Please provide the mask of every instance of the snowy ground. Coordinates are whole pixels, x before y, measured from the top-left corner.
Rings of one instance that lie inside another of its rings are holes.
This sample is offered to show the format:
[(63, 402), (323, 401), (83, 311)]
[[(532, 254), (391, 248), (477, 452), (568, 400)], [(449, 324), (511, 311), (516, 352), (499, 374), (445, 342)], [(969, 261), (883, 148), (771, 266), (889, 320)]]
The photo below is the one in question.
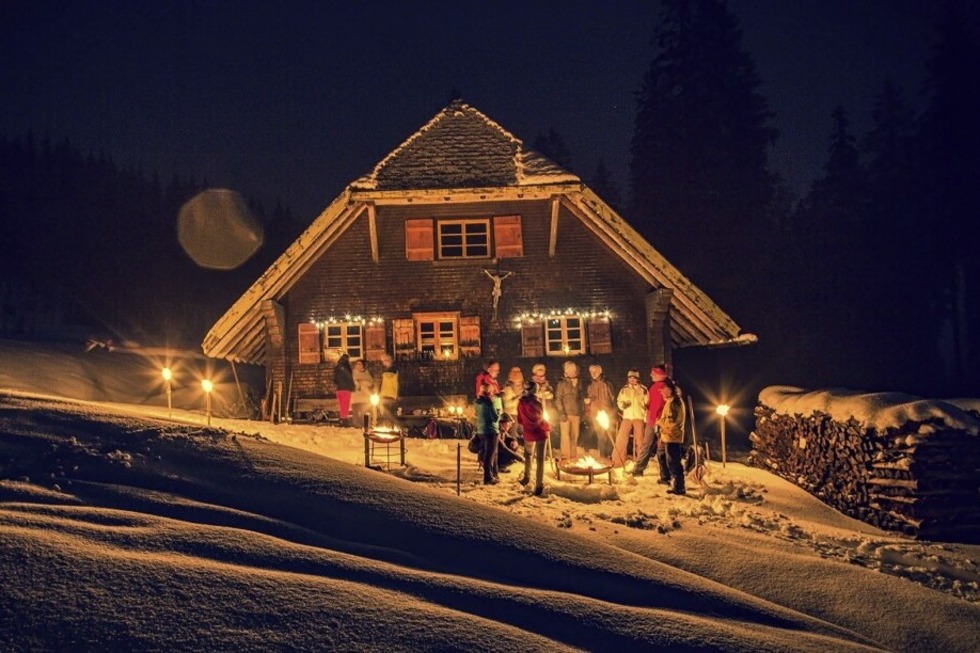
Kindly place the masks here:
[[(127, 355), (75, 356), (70, 351), (0, 343), (0, 633), (11, 650), (177, 649), (418, 650), (637, 650), (834, 651), (866, 648), (902, 651), (980, 651), (980, 546), (919, 542), (878, 530), (840, 515), (781, 478), (737, 464), (711, 463), (705, 487), (692, 483), (690, 497), (671, 497), (651, 478), (598, 477), (590, 486), (583, 477), (547, 475), (544, 497), (532, 497), (516, 481), (516, 468), (498, 486), (482, 486), (474, 457), (462, 448), (460, 495), (456, 483), (457, 440), (407, 440), (407, 466), (387, 473), (364, 468), (364, 440), (359, 430), (214, 418), (207, 428), (199, 399), (189, 388), (177, 391), (172, 419), (152, 378), (155, 362)], [(234, 395), (226, 383), (217, 392)]]

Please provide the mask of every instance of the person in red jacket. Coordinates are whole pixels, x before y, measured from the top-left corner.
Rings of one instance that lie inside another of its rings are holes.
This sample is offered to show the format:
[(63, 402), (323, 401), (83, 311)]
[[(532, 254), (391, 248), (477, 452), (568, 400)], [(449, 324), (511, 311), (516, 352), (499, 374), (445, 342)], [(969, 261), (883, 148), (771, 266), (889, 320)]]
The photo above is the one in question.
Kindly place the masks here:
[(544, 456), (546, 440), (550, 437), (550, 424), (544, 420), (544, 411), (540, 400), (535, 393), (537, 386), (536, 382), (530, 381), (525, 383), (523, 395), (518, 403), (518, 420), (523, 430), (523, 435), (525, 442), (524, 472), (520, 480), (521, 485), (529, 484), (530, 478), (532, 452), (535, 463), (535, 484), (533, 492), (536, 496), (540, 496), (543, 492)]
[(669, 379), (666, 367), (662, 365), (654, 365), (649, 373), (652, 381), (648, 391), (648, 403), (644, 431), (643, 443), (637, 455), (633, 472), (633, 476), (643, 476), (644, 471), (648, 465), (654, 451), (659, 455), (660, 449), (659, 439), (656, 430), (656, 424), (662, 413), (665, 403), (661, 391)]

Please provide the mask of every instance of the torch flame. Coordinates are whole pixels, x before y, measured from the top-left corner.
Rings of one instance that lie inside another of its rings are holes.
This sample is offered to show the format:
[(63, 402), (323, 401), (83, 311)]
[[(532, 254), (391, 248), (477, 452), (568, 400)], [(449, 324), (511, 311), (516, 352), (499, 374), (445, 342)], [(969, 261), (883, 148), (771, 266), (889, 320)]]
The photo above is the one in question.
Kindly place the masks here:
[(605, 410), (601, 410), (597, 413), (596, 420), (600, 427), (604, 430), (608, 429), (610, 425), (609, 415)]

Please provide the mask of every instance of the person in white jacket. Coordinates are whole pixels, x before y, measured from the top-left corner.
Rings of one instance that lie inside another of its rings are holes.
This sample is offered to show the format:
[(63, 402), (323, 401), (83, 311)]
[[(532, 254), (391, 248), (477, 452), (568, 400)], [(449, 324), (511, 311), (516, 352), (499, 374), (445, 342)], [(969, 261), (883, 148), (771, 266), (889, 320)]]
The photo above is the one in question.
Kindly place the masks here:
[(640, 383), (640, 375), (638, 370), (630, 369), (627, 376), (627, 383), (619, 392), (617, 396), (617, 404), (622, 416), (621, 424), (617, 434), (615, 447), (612, 456), (614, 466), (624, 466), (626, 461), (627, 447), (631, 432), (634, 440), (633, 451), (637, 452), (642, 444), (648, 401), (648, 395), (647, 388)]

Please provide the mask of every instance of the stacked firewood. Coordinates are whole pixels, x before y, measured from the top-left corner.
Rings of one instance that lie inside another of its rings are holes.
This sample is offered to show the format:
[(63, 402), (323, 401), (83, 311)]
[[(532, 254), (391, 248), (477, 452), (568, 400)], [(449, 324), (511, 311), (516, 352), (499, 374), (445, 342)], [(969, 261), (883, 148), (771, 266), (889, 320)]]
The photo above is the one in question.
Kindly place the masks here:
[(818, 410), (807, 416), (780, 414), (760, 403), (755, 409), (756, 427), (750, 437), (753, 449), (749, 456), (749, 463), (772, 472), (796, 484), (843, 513), (883, 529), (900, 531), (923, 539), (968, 542), (980, 542), (980, 437), (949, 428), (940, 419), (908, 423), (881, 433), (863, 426), (852, 417), (843, 423)]

